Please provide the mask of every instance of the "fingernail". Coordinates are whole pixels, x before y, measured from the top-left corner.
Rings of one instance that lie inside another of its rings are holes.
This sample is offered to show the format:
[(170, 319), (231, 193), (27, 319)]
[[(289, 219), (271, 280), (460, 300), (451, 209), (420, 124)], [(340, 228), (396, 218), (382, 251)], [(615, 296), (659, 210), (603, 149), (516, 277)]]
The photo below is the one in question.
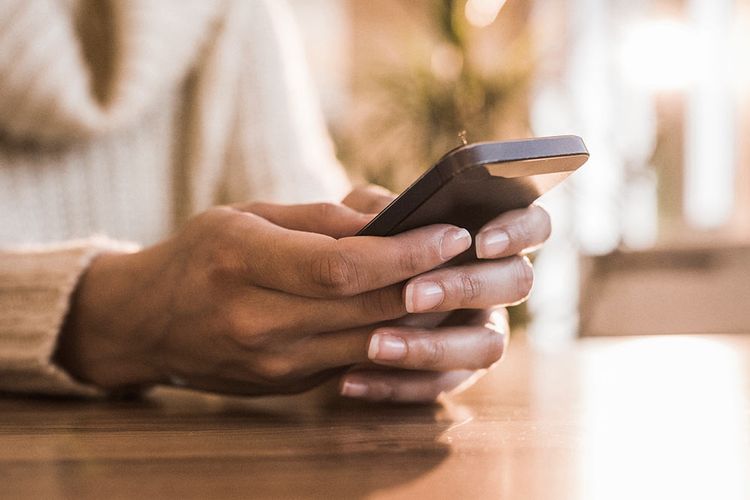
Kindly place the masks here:
[(407, 285), (405, 292), (405, 305), (408, 312), (411, 313), (426, 311), (438, 306), (444, 299), (444, 291), (437, 283), (425, 281), (423, 282), (411, 283)]
[(452, 229), (445, 233), (441, 241), (440, 253), (443, 260), (447, 260), (467, 250), (471, 245), (471, 234), (465, 229)]
[(492, 229), (479, 233), (477, 236), (477, 242), (476, 246), (478, 258), (491, 258), (499, 256), (508, 248), (510, 241), (508, 233), (499, 229)]
[(391, 335), (376, 333), (371, 338), (368, 350), (368, 358), (372, 360), (389, 361), (399, 360), (405, 357), (407, 353), (407, 346), (404, 340), (398, 337)]
[(341, 395), (346, 397), (359, 398), (363, 397), (367, 394), (368, 390), (368, 386), (365, 384), (360, 382), (350, 381), (346, 380), (342, 385), (341, 391)]

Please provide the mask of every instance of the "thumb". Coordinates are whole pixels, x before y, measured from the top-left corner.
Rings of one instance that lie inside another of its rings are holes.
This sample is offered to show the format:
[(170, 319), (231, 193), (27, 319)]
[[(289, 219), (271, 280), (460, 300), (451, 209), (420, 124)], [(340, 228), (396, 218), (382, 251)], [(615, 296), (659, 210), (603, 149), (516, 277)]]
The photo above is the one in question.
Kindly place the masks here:
[(255, 214), (278, 226), (293, 230), (322, 234), (335, 238), (341, 238), (354, 235), (372, 219), (372, 215), (364, 214), (343, 205), (332, 203), (321, 203), (297, 205), (283, 205), (267, 203), (252, 203), (248, 204), (238, 204), (231, 206), (236, 210)]

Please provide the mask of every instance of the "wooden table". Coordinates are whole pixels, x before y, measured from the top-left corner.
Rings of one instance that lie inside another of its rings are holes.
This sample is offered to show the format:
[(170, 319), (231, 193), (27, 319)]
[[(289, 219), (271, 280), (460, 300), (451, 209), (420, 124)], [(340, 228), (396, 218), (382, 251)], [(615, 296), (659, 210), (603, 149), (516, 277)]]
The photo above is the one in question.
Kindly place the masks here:
[(330, 402), (314, 403), (321, 393), (294, 398), (251, 400), (201, 395), (185, 391), (159, 390), (143, 401), (101, 403), (0, 398), (0, 498), (266, 498), (270, 497), (375, 498), (625, 499), (750, 498), (750, 335), (730, 336), (685, 336), (615, 339), (591, 338), (552, 348), (539, 349), (515, 340), (507, 359), (473, 389), (440, 407), (383, 407)]

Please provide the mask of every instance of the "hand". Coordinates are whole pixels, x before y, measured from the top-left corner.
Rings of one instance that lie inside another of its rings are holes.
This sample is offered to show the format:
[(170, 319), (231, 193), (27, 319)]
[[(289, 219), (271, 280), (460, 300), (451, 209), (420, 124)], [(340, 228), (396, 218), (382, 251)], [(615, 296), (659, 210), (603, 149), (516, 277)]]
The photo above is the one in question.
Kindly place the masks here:
[(77, 378), (108, 389), (178, 382), (196, 388), (228, 393), (251, 394), (289, 393), (305, 390), (347, 367), (367, 361), (367, 341), (374, 325), (406, 315), (401, 282), (440, 266), (472, 244), (466, 231), (446, 224), (423, 228), (391, 238), (348, 238), (370, 218), (340, 205), (280, 206), (264, 204), (213, 209), (193, 219), (178, 234), (163, 243), (131, 255), (103, 255), (96, 259), (81, 279), (61, 336), (56, 360)]
[[(371, 400), (383, 400), (409, 402), (432, 402), (441, 394), (449, 391), (457, 392), (470, 386), (486, 372), (485, 368), (497, 361), (506, 350), (509, 333), (507, 311), (500, 306), (484, 310), (462, 310), (451, 313), (411, 314), (403, 319), (393, 323), (394, 328), (376, 330), (370, 340), (370, 357), (373, 363), (401, 368), (378, 368), (373, 365), (356, 367), (340, 379), (343, 395)], [(499, 259), (528, 251), (546, 240), (550, 230), (550, 221), (545, 211), (537, 207), (505, 213), (488, 224), (478, 234), (477, 253), (484, 259)], [(355, 190), (344, 200), (344, 204), (366, 213), (380, 212), (394, 198), (393, 194), (379, 187), (366, 187)], [(406, 356), (395, 360), (387, 358), (396, 356), (402, 342), (408, 346)], [(470, 278), (466, 283), (470, 297), (482, 288), (473, 285)], [(492, 337), (491, 331), (502, 337), (503, 343), (499, 346), (487, 340)], [(430, 279), (429, 275), (413, 279), (412, 283)], [(491, 274), (490, 263), (482, 266)], [(444, 280), (440, 279), (437, 286), (445, 287)], [(381, 341), (385, 349), (377, 348)]]
[[(193, 219), (178, 234), (163, 243), (131, 255), (104, 255), (96, 259), (81, 280), (60, 340), (57, 361), (79, 379), (110, 389), (165, 383), (178, 383), (201, 389), (238, 394), (277, 394), (303, 391), (354, 365), (368, 363), (369, 341), (375, 327), (408, 314), (401, 282), (431, 271), (467, 249), (471, 243), (465, 231), (445, 224), (423, 228), (389, 238), (349, 237), (371, 218), (340, 205), (284, 206), (257, 204), (213, 209)], [(443, 303), (432, 306), (432, 311), (449, 311), (453, 303), (469, 308), (485, 307), (489, 303), (514, 302), (526, 295), (530, 281), (528, 264), (517, 258), (495, 270), (505, 286), (488, 289), (472, 297), (465, 296), (461, 287), (450, 284), (471, 277), (469, 271), (453, 276), (438, 270), (445, 288)], [(421, 351), (415, 344), (408, 358), (388, 362), (396, 367), (401, 362), (413, 368), (441, 369), (460, 360), (452, 354), (438, 365), (434, 360), (415, 357)], [(484, 345), (503, 345), (503, 336), (484, 331)], [(412, 295), (410, 309), (420, 299)], [(494, 361), (488, 355), (481, 363)], [(487, 352), (502, 352), (499, 347)]]

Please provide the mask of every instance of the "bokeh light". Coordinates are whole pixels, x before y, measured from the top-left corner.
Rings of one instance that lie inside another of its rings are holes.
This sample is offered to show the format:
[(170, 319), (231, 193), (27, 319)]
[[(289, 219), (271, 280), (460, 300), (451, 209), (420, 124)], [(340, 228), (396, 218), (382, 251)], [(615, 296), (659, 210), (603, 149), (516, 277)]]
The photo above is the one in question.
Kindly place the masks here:
[(700, 50), (695, 34), (688, 25), (678, 20), (663, 19), (642, 21), (626, 28), (620, 50), (620, 62), (622, 75), (627, 82), (652, 90), (674, 90), (687, 87), (696, 77), (695, 57)]
[(465, 14), (467, 19), (473, 26), (480, 27), (484, 27), (488, 26), (494, 22), (503, 6), (505, 4), (505, 0), (469, 0), (465, 7)]

